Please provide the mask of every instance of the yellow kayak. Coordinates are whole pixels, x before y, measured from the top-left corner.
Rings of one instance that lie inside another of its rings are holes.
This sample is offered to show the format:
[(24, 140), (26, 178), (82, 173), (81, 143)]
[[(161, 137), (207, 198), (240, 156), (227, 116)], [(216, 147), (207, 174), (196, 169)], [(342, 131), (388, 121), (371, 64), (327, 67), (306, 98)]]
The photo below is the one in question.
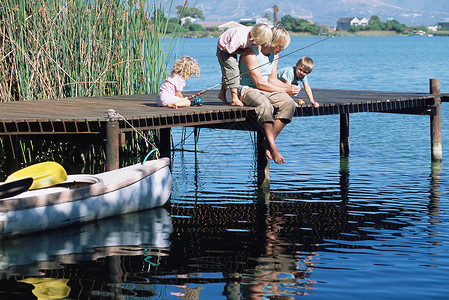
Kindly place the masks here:
[(64, 168), (60, 164), (50, 161), (39, 163), (24, 168), (15, 172), (8, 177), (5, 182), (6, 183), (26, 178), (33, 178), (33, 183), (29, 189), (36, 189), (43, 188), (55, 185), (61, 183), (67, 179), (67, 174)]

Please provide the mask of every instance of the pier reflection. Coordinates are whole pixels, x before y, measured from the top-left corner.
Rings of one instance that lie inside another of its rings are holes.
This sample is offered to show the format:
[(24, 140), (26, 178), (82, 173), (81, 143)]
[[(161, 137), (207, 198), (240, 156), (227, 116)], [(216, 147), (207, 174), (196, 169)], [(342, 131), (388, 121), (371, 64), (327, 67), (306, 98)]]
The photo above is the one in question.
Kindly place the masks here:
[[(0, 284), (0, 291), (9, 291), (28, 295), (49, 292), (46, 288), (55, 284), (61, 292), (61, 297), (87, 299), (131, 297), (142, 298), (157, 298), (161, 295), (186, 299), (200, 299), (206, 295), (206, 289), (212, 286), (228, 299), (252, 299), (275, 298), (292, 299), (296, 297), (313, 294), (318, 287), (313, 277), (313, 272), (327, 265), (319, 259), (328, 252), (345, 254), (375, 251), (381, 246), (376, 239), (381, 237), (372, 230), (397, 232), (414, 225), (406, 220), (409, 212), (395, 206), (388, 210), (388, 201), (396, 201), (387, 197), (377, 198), (372, 194), (370, 200), (355, 198), (350, 183), (349, 159), (340, 159), (339, 178), (331, 189), (317, 189), (312, 193), (308, 191), (272, 192), (257, 199), (256, 193), (253, 201), (245, 203), (181, 203), (172, 204), (170, 208), (156, 209), (90, 224), (84, 226), (2, 241), (2, 247), (0, 251), (2, 280)], [(432, 164), (430, 178), (428, 211), (432, 224), (439, 223), (440, 179), (441, 165)]]

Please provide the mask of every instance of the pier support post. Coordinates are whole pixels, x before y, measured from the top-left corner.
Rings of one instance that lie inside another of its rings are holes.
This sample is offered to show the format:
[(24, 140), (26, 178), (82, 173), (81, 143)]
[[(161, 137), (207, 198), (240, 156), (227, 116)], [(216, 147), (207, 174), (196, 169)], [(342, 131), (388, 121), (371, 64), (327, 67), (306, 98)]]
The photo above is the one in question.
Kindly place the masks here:
[[(441, 98), (436, 96), (434, 99), (434, 105), (432, 105), (436, 107), (436, 116), (430, 116), (431, 143), (431, 157), (432, 161), (442, 161), (442, 146), (441, 123), (441, 108), (440, 110)], [(430, 79), (430, 94), (440, 94), (440, 79)]]
[(266, 158), (265, 148), (263, 144), (265, 137), (264, 133), (258, 129), (257, 134), (257, 184), (259, 191), (265, 194), (269, 193), (270, 189), (270, 182), (269, 161), (267, 157)]
[(108, 121), (106, 127), (106, 171), (114, 170), (119, 168), (119, 121)]
[(171, 147), (170, 143), (171, 139), (171, 128), (163, 128), (161, 130), (160, 128), (159, 145), (160, 156), (163, 157), (171, 157)]
[(349, 156), (349, 114), (347, 113), (345, 114), (340, 114), (340, 156), (341, 158), (345, 158)]

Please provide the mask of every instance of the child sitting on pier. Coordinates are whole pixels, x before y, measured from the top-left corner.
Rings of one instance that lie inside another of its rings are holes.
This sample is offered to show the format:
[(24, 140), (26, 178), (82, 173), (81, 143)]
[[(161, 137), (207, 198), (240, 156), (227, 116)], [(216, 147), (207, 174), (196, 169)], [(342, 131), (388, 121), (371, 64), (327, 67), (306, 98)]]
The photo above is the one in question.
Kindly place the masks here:
[[(292, 84), (299, 85), (299, 82), (302, 82), (305, 91), (308, 98), (310, 102), (315, 108), (319, 108), (319, 103), (314, 100), (313, 94), (311, 89), (308, 83), (307, 75), (312, 72), (314, 65), (313, 60), (309, 57), (305, 56), (300, 58), (296, 64), (296, 66), (283, 68), (278, 70), (277, 75), (278, 79), (288, 84)], [(304, 104), (303, 100), (299, 99), (299, 104)]]
[(256, 45), (271, 44), (272, 32), (269, 26), (265, 24), (258, 24), (252, 27), (237, 27), (226, 30), (219, 38), (217, 45), (217, 53), (216, 53), (222, 72), (222, 86), (218, 96), (221, 101), (222, 99), (223, 104), (227, 104), (226, 93), (227, 88), (230, 88), (232, 99), (231, 105), (238, 106), (243, 106), (243, 103), (239, 99), (237, 90), (240, 84), (239, 74), (239, 64), (237, 60), (237, 54), (245, 54), (253, 51), (248, 48), (252, 45)]
[(185, 107), (193, 105), (202, 105), (202, 100), (198, 98), (191, 100), (187, 97), (183, 97), (181, 92), (186, 84), (186, 80), (191, 76), (199, 77), (200, 73), (200, 69), (196, 60), (189, 56), (183, 56), (175, 62), (171, 71), (171, 75), (163, 83), (157, 96), (156, 101), (159, 106), (165, 106), (176, 109), (180, 107)]

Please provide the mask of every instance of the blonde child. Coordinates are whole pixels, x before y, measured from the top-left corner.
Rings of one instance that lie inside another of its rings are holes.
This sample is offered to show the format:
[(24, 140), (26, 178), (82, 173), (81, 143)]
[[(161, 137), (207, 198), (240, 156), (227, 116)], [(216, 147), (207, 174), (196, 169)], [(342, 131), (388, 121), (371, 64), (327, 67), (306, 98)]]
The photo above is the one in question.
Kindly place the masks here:
[[(300, 58), (294, 67), (288, 67), (279, 69), (277, 73), (278, 79), (288, 84), (292, 84), (299, 85), (299, 82), (302, 82), (305, 91), (308, 98), (310, 102), (315, 108), (319, 108), (319, 103), (314, 100), (313, 94), (310, 85), (308, 84), (307, 75), (313, 71), (314, 65), (313, 60), (309, 57), (305, 56)], [(301, 104), (305, 104), (300, 98), (299, 103)]]
[(188, 98), (183, 96), (181, 92), (186, 84), (186, 80), (191, 76), (199, 77), (200, 73), (200, 69), (196, 60), (189, 56), (184, 56), (179, 59), (175, 62), (171, 71), (171, 74), (165, 81), (162, 85), (156, 99), (157, 104), (160, 106), (165, 106), (176, 109), (180, 107), (184, 107), (194, 105), (200, 105), (203, 104), (197, 101), (192, 101)]
[(258, 24), (252, 27), (239, 27), (231, 28), (224, 32), (219, 38), (217, 45), (217, 56), (222, 72), (222, 85), (219, 94), (219, 99), (222, 99), (223, 104), (227, 104), (226, 91), (228, 87), (231, 91), (232, 99), (231, 105), (238, 106), (243, 106), (243, 103), (239, 99), (237, 91), (240, 84), (239, 71), (239, 65), (237, 59), (237, 54), (246, 54), (253, 51), (248, 48), (252, 45), (257, 45), (270, 44), (272, 37), (272, 32), (269, 26), (265, 24)]

